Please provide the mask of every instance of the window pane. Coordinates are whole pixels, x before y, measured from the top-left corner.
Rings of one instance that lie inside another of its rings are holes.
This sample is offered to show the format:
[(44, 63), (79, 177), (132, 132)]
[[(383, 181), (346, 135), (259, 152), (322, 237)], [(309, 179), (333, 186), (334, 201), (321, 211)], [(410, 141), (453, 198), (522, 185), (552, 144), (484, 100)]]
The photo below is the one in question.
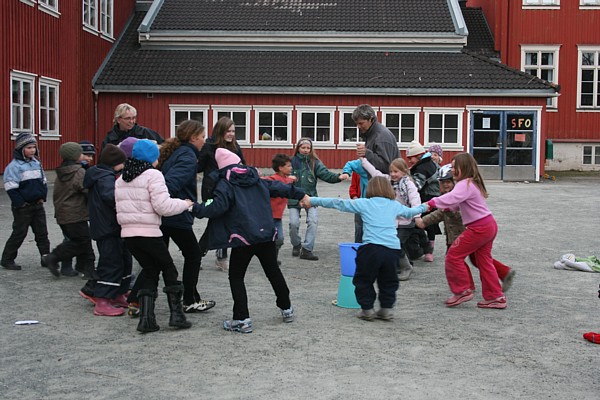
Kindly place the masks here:
[(401, 117), (402, 128), (413, 127), (414, 129), (415, 125), (415, 115), (413, 114), (404, 114)]
[(537, 65), (537, 53), (526, 53), (526, 59), (525, 64), (530, 66), (533, 65)]
[(313, 113), (301, 113), (301, 125), (304, 126), (314, 126), (315, 122), (315, 114)]
[(18, 129), (20, 128), (21, 120), (21, 111), (20, 107), (16, 106), (12, 106), (12, 126), (13, 130)]
[(176, 126), (180, 125), (184, 121), (189, 119), (189, 113), (186, 111), (176, 111), (175, 114), (175, 124)]
[(57, 129), (56, 124), (56, 111), (54, 110), (50, 110), (49, 115), (49, 119), (48, 130), (53, 131), (54, 131)]
[(385, 126), (389, 129), (396, 128), (400, 127), (400, 114), (388, 114), (386, 115)]
[(246, 113), (244, 112), (233, 112), (233, 117), (232, 119), (237, 128), (238, 124), (240, 126), (246, 126)]
[(541, 65), (553, 65), (553, 53), (542, 53), (541, 61)]
[(48, 129), (48, 125), (47, 112), (43, 111), (41, 112), (40, 113), (40, 129), (43, 131), (47, 131)]
[(48, 105), (47, 94), (47, 87), (45, 86), (40, 86), (40, 100), (39, 98), (40, 105), (41, 107), (45, 107)]
[(581, 105), (584, 106), (592, 106), (593, 104), (593, 96), (591, 95), (582, 95), (581, 98)]
[(22, 82), (22, 100), (23, 104), (31, 105), (32, 103), (31, 90), (31, 83), (27, 82)]
[(190, 116), (189, 119), (198, 121), (199, 122), (204, 125), (203, 116), (203, 112), (199, 112), (194, 111), (190, 112)]
[(447, 129), (445, 132), (444, 144), (445, 143), (458, 143), (458, 130), (456, 129)]
[(387, 127), (393, 135), (394, 136), (396, 141), (398, 142), (399, 140), (399, 128), (394, 127), (390, 127), (389, 124)]
[(317, 126), (321, 126), (322, 127), (327, 126), (327, 128), (330, 124), (330, 114), (326, 113), (318, 113), (317, 116)]
[(283, 112), (275, 112), (274, 115), (275, 125), (278, 126), (286, 126), (287, 129), (287, 113)]
[(287, 139), (287, 127), (275, 127), (275, 135), (274, 140), (281, 140), (286, 141)]
[(330, 133), (329, 128), (317, 128), (317, 135), (316, 140), (319, 141), (329, 141), (330, 139)]
[(354, 128), (344, 128), (344, 136), (343, 140), (346, 142), (356, 142), (357, 140), (357, 130)]
[(443, 143), (442, 129), (430, 129), (429, 132), (429, 142)]
[(442, 117), (444, 117), (440, 114), (431, 114), (429, 118), (429, 124), (430, 128), (442, 128)]
[(352, 118), (352, 113), (344, 113), (343, 119), (344, 123), (344, 127), (356, 127), (356, 125)]
[(595, 61), (594, 63), (595, 57), (595, 53), (591, 52), (586, 52), (588, 53), (582, 53), (582, 65), (595, 65)]
[(458, 126), (458, 116), (456, 115), (446, 115), (445, 118), (445, 128), (457, 128)]
[(266, 125), (271, 126), (272, 124), (272, 113), (270, 112), (260, 112), (259, 115), (259, 125)]
[(600, 146), (596, 146), (595, 148), (594, 163), (595, 164), (600, 164)]
[(262, 140), (272, 140), (272, 127), (270, 126), (259, 126), (259, 130), (260, 134), (259, 139)]
[(400, 141), (404, 143), (408, 143), (414, 140), (414, 129), (412, 128), (402, 128), (401, 131), (401, 136)]
[(23, 124), (22, 128), (27, 130), (31, 130), (32, 129), (31, 122), (31, 111), (30, 107), (23, 107)]
[(310, 138), (314, 141), (315, 140), (314, 135), (314, 128), (312, 127), (302, 127), (301, 130), (301, 137), (306, 137)]
[(50, 87), (48, 88), (49, 94), (48, 92), (49, 99), (48, 97), (49, 103), (49, 107), (52, 108), (56, 108), (57, 106), (56, 102), (57, 98), (56, 88), (54, 87)]

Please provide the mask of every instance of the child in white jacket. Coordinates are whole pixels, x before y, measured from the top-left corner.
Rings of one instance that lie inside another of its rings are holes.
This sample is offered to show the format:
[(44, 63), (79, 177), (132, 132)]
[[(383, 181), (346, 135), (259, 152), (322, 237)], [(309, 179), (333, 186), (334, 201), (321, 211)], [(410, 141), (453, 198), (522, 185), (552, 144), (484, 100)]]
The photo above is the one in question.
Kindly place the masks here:
[(159, 331), (154, 312), (154, 304), (157, 294), (159, 276), (161, 272), (165, 283), (164, 291), (167, 295), (171, 315), (169, 325), (180, 328), (189, 328), (192, 324), (187, 321), (181, 306), (183, 287), (178, 278), (178, 273), (164, 241), (160, 228), (162, 216), (173, 216), (189, 210), (193, 203), (190, 199), (184, 200), (170, 197), (163, 174), (155, 168), (159, 154), (158, 146), (150, 140), (138, 140), (133, 147), (132, 158), (125, 162), (122, 176), (115, 183), (115, 197), (118, 222), (121, 226), (121, 234), (128, 249), (140, 264), (144, 271), (140, 276), (143, 281), (139, 282), (140, 319), (137, 330), (143, 333)]

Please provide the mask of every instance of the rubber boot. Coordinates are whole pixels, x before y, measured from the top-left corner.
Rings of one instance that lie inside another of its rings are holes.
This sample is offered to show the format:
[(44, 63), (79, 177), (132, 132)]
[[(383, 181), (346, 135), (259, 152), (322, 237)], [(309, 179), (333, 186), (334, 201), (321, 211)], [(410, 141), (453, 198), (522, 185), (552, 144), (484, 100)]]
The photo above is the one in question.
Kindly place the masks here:
[(160, 328), (156, 322), (156, 318), (154, 312), (155, 300), (158, 294), (155, 290), (142, 289), (138, 292), (138, 296), (140, 303), (140, 320), (137, 327), (137, 330), (142, 333), (146, 333), (158, 331)]
[(190, 328), (193, 324), (187, 320), (183, 312), (182, 304), (181, 302), (183, 294), (183, 285), (177, 284), (178, 285), (167, 286), (163, 288), (164, 293), (167, 295), (170, 312), (169, 326), (185, 329)]
[(97, 297), (96, 302), (93, 313), (97, 316), (119, 316), (124, 314), (125, 310), (121, 308), (114, 308), (109, 299), (105, 298), (101, 298)]
[(70, 260), (63, 261), (61, 262), (61, 266), (60, 271), (61, 275), (70, 277), (77, 276), (78, 276), (78, 272), (73, 269), (72, 263), (72, 259), (68, 259)]

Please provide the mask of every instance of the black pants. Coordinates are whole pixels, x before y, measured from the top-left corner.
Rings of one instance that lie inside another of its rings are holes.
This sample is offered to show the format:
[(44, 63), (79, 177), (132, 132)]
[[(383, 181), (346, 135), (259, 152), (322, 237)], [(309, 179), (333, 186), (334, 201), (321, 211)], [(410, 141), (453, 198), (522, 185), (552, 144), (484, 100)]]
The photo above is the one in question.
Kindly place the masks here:
[(131, 279), (132, 267), (132, 256), (127, 248), (123, 239), (117, 236), (97, 240), (96, 244), (99, 256), (96, 268), (97, 280), (94, 289), (94, 297), (113, 299), (122, 294), (126, 293), (129, 289)]
[(200, 268), (203, 255), (198, 241), (193, 230), (181, 229), (164, 226), (160, 226), (163, 233), (163, 239), (168, 248), (170, 239), (172, 239), (182, 253), (184, 260), (182, 279), (184, 288), (183, 303), (186, 305), (190, 305), (201, 300), (200, 295), (197, 290), (197, 286)]
[(253, 256), (257, 256), (260, 262), (264, 272), (270, 283), (276, 295), (276, 305), (281, 309), (289, 309), (291, 306), (288, 287), (284, 277), (277, 263), (277, 254), (275, 242), (266, 242), (258, 244), (247, 246), (232, 248), (231, 252), (229, 268), (229, 278), (230, 286), (234, 303), (233, 308), (233, 319), (242, 320), (249, 317), (247, 294), (244, 282), (245, 275), (249, 264)]
[(162, 273), (165, 286), (172, 286), (178, 284), (178, 272), (169, 253), (168, 249), (162, 237), (128, 237), (124, 239), (127, 247), (143, 269), (143, 274), (138, 275), (136, 282), (136, 288), (141, 289), (156, 290), (158, 286), (159, 275)]
[(33, 232), (36, 244), (40, 255), (48, 254), (50, 251), (50, 244), (48, 238), (48, 234), (46, 222), (46, 216), (43, 203), (17, 208), (11, 208), (13, 216), (12, 233), (6, 242), (2, 255), (1, 260), (4, 263), (14, 262), (17, 256), (19, 249), (26, 237), (30, 226)]
[(401, 250), (391, 249), (384, 246), (372, 244), (366, 244), (359, 247), (356, 259), (356, 271), (353, 280), (357, 301), (362, 309), (372, 309), (376, 299), (376, 292), (374, 288), (374, 284), (376, 280), (379, 290), (379, 300), (381, 308), (392, 308), (396, 300), (396, 292), (399, 287), (399, 282), (396, 270), (401, 254)]
[(52, 254), (56, 255), (59, 261), (67, 261), (76, 256), (77, 264), (82, 266), (93, 265), (95, 258), (94, 252), (92, 246), (88, 223), (87, 221), (78, 222), (69, 224), (61, 224), (60, 227), (64, 235), (68, 240), (64, 241), (52, 250)]

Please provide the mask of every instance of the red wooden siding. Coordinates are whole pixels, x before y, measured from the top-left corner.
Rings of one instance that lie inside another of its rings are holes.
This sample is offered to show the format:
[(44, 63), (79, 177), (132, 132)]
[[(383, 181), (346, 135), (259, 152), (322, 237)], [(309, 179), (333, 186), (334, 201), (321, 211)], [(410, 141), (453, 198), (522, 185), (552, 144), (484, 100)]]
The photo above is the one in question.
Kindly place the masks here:
[[(138, 123), (156, 130), (164, 137), (169, 137), (170, 121), (169, 106), (177, 104), (188, 105), (196, 104), (209, 107), (207, 127), (207, 133), (211, 135), (213, 123), (211, 107), (223, 105), (266, 106), (272, 105), (303, 106), (355, 107), (366, 102), (375, 108), (382, 107), (418, 107), (463, 108), (468, 105), (491, 106), (543, 106), (546, 98), (502, 98), (480, 97), (443, 97), (339, 96), (297, 96), (275, 95), (250, 95), (246, 96), (209, 94), (205, 95), (185, 94), (169, 94), (155, 93), (150, 99), (146, 94), (134, 93), (130, 94), (108, 93), (100, 93), (98, 104), (98, 128), (94, 142), (100, 143), (112, 127), (114, 109), (119, 103), (126, 102), (136, 107), (138, 114)], [(258, 167), (270, 167), (273, 154), (280, 152), (292, 155), (294, 151), (293, 145), (287, 144), (280, 148), (244, 147), (243, 151), (247, 162)], [(317, 147), (315, 151), (328, 168), (342, 168), (347, 161), (356, 158), (356, 153), (351, 149), (321, 149)], [(463, 121), (463, 143), (466, 143), (468, 116), (465, 110)], [(338, 111), (334, 117), (334, 142), (338, 145)], [(423, 144), (424, 134), (423, 113), (421, 113), (419, 139)], [(296, 142), (299, 138), (294, 120), (292, 124), (292, 143)], [(250, 141), (254, 143), (254, 121), (251, 112), (250, 131)], [(448, 152), (446, 158), (448, 161), (454, 153)], [(296, 112), (291, 115), (295, 118)]]
[(600, 8), (592, 10), (580, 10), (578, 0), (562, 0), (559, 9), (522, 9), (522, 0), (497, 1), (481, 0), (469, 0), (467, 5), (482, 7), (494, 34), (497, 49), (501, 50), (501, 57), (503, 62), (517, 69), (521, 69), (521, 45), (559, 45), (558, 83), (561, 88), (557, 111), (545, 112), (544, 129), (548, 138), (559, 141), (596, 141), (600, 139), (600, 111), (577, 111), (578, 45), (600, 46)]
[[(91, 140), (95, 129), (94, 120), (95, 107), (91, 86), (92, 79), (111, 47), (113, 43), (83, 30), (82, 19), (82, 0), (59, 1), (59, 18), (39, 10), (38, 5), (30, 6), (18, 0), (2, 0), (0, 4), (0, 35), (2, 39), (2, 57), (0, 61), (0, 121), (1, 135), (0, 171), (11, 161), (14, 143), (11, 139), (10, 130), (11, 97), (10, 72), (14, 70), (37, 75), (35, 86), (34, 133), (39, 134), (39, 94), (38, 85), (40, 76), (60, 80), (59, 93), (59, 132), (61, 136), (59, 140), (37, 140), (45, 169), (55, 169), (61, 162), (58, 152), (59, 145), (67, 141)], [(116, 38), (132, 14), (135, 6), (135, 0), (120, 0), (114, 2), (114, 30)]]

